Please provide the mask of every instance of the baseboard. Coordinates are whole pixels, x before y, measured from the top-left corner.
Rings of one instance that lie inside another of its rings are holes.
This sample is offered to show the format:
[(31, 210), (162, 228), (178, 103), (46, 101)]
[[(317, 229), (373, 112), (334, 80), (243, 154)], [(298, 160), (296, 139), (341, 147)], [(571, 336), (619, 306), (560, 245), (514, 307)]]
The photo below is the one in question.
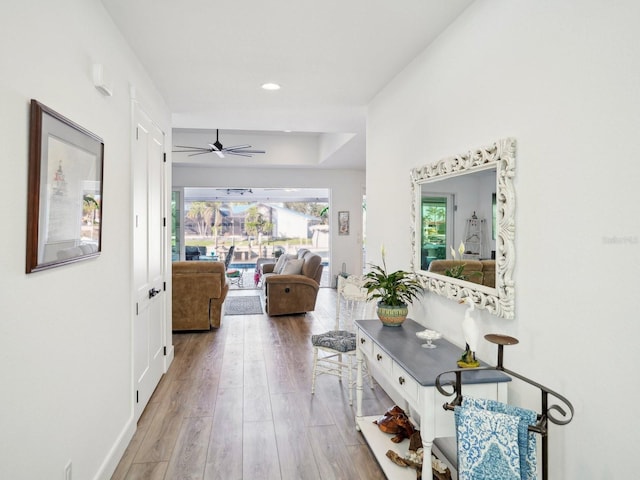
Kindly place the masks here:
[(172, 343), (171, 345), (167, 347), (167, 352), (165, 356), (164, 367), (164, 373), (166, 374), (168, 370), (174, 359), (175, 353), (174, 345)]
[(132, 416), (131, 416), (101, 465), (93, 479), (96, 480), (109, 480), (115, 471), (127, 448), (136, 431), (137, 426)]

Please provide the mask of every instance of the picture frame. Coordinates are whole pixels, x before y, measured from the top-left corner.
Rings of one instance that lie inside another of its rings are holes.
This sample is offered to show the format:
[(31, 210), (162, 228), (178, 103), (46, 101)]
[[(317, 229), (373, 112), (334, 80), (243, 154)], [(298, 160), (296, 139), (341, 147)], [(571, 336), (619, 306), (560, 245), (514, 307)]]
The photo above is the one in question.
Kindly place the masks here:
[(30, 106), (29, 167), (28, 176), (26, 273), (31, 273), (97, 257), (101, 252), (103, 197), (104, 142), (101, 138), (32, 98)]
[(338, 214), (339, 235), (349, 235), (350, 226), (349, 215), (349, 211), (339, 211)]

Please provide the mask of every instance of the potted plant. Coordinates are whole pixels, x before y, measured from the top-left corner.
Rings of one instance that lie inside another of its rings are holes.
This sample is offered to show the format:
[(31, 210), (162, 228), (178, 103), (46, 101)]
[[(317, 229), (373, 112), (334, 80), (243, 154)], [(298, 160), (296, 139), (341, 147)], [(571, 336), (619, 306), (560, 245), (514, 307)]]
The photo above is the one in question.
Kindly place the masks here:
[(388, 274), (385, 259), (385, 251), (382, 247), (382, 266), (371, 264), (371, 271), (364, 275), (365, 282), (363, 287), (367, 289), (368, 300), (377, 300), (377, 314), (384, 326), (400, 326), (406, 318), (408, 313), (408, 305), (422, 293), (423, 288), (417, 274), (399, 270)]

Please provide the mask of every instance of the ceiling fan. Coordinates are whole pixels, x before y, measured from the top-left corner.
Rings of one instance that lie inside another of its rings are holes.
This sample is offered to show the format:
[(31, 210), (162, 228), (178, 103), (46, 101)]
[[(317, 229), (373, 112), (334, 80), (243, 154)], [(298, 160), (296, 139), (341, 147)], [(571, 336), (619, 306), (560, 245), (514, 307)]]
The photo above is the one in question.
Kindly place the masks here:
[(216, 130), (216, 142), (208, 144), (208, 147), (183, 146), (177, 145), (175, 147), (183, 150), (173, 150), (173, 152), (180, 153), (187, 153), (191, 156), (200, 155), (215, 152), (220, 158), (225, 158), (225, 154), (250, 157), (254, 154), (262, 154), (267, 153), (263, 150), (259, 150), (251, 149), (251, 145), (239, 145), (228, 147), (224, 147), (219, 140), (219, 130)]

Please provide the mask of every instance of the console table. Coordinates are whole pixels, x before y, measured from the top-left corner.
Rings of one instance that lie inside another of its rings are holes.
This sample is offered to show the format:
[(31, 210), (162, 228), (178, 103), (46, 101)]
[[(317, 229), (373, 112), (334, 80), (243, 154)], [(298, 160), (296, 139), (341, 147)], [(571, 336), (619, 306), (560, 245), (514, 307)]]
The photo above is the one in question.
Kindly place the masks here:
[[(356, 428), (361, 431), (388, 479), (416, 479), (415, 470), (398, 466), (386, 457), (386, 452), (391, 448), (403, 457), (408, 448), (408, 439), (399, 445), (390, 441), (391, 436), (380, 431), (373, 422), (383, 414), (364, 417), (362, 411), (363, 378), (362, 371), (363, 362), (366, 357), (370, 374), (385, 388), (392, 388), (396, 395), (389, 394), (393, 397), (400, 396), (407, 404), (399, 406), (418, 416), (412, 418), (420, 430), (424, 453), (422, 478), (431, 479), (431, 450), (434, 438), (455, 436), (454, 416), (442, 408), (452, 398), (441, 395), (435, 387), (435, 379), (440, 373), (457, 368), (456, 361), (460, 358), (462, 350), (444, 339), (434, 340), (438, 348), (428, 349), (420, 347), (425, 342), (417, 337), (415, 333), (426, 328), (408, 318), (400, 327), (386, 327), (378, 320), (356, 320), (357, 337)], [(506, 402), (508, 375), (495, 370), (470, 370), (462, 374), (465, 387), (465, 395), (496, 400)]]

